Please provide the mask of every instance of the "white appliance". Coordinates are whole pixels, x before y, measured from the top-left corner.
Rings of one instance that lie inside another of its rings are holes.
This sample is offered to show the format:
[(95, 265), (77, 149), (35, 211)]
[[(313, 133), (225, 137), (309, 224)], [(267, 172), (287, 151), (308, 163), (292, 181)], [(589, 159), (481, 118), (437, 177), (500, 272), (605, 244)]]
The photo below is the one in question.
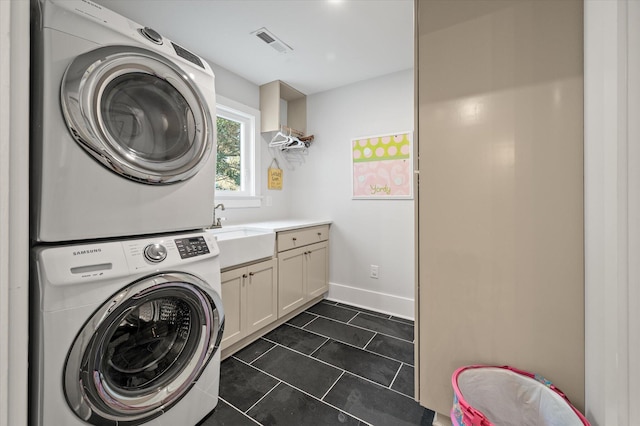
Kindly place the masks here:
[(206, 61), (157, 33), (88, 0), (69, 1), (41, 0), (35, 2), (33, 27), (34, 33), (32, 111), (33, 116), (32, 173), (32, 239), (36, 241), (55, 242), (202, 229), (211, 224), (215, 189), (215, 108), (214, 75)]
[(31, 409), (30, 424), (36, 426), (113, 425), (194, 425), (201, 420), (216, 406), (218, 398), (220, 357), (219, 345), (223, 331), (224, 315), (220, 297), (221, 293), (219, 251), (213, 235), (203, 232), (148, 238), (35, 248), (33, 254)]

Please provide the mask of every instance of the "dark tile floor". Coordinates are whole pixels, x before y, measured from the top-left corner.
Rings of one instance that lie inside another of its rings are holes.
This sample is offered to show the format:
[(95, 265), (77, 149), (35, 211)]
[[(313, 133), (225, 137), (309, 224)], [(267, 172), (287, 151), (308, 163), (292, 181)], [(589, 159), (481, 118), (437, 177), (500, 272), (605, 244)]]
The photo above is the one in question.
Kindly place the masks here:
[(275, 426), (340, 425), (356, 425), (369, 424), (379, 426), (432, 425), (433, 412), (420, 406), (413, 398), (414, 384), (413, 322), (403, 319), (327, 300), (323, 300), (221, 363), (220, 400), (215, 410), (201, 422), (200, 426), (228, 425), (232, 426), (255, 425)]

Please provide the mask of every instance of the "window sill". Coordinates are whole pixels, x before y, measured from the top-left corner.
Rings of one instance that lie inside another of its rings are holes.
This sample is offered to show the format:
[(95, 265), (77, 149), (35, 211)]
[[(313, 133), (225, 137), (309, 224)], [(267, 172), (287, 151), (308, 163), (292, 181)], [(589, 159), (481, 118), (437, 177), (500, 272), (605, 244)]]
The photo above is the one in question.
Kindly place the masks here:
[(248, 208), (252, 208), (261, 207), (262, 201), (262, 196), (239, 196), (219, 195), (215, 195), (215, 204), (221, 203), (225, 205), (225, 209)]

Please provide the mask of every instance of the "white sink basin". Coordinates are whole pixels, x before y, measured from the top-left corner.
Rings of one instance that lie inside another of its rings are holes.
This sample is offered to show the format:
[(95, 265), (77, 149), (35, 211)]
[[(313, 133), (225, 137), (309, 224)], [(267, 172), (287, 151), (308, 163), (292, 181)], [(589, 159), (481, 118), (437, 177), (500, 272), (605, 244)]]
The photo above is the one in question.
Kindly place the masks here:
[(220, 252), (219, 258), (221, 268), (225, 268), (273, 256), (274, 252), (275, 236), (275, 232), (269, 230), (238, 226), (225, 227), (207, 230), (215, 236)]

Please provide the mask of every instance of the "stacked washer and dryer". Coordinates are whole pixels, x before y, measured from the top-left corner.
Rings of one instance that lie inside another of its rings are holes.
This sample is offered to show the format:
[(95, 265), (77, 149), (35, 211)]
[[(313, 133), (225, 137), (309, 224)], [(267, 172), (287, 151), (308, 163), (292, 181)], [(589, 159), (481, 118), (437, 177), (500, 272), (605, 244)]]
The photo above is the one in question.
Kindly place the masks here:
[(194, 425), (215, 407), (218, 399), (220, 350), (224, 319), (221, 301), (219, 251), (214, 238), (202, 230), (211, 225), (215, 179), (215, 101), (213, 72), (205, 60), (158, 34), (91, 1), (33, 0), (31, 216), (32, 264), (30, 424), (37, 426), (110, 425)]

